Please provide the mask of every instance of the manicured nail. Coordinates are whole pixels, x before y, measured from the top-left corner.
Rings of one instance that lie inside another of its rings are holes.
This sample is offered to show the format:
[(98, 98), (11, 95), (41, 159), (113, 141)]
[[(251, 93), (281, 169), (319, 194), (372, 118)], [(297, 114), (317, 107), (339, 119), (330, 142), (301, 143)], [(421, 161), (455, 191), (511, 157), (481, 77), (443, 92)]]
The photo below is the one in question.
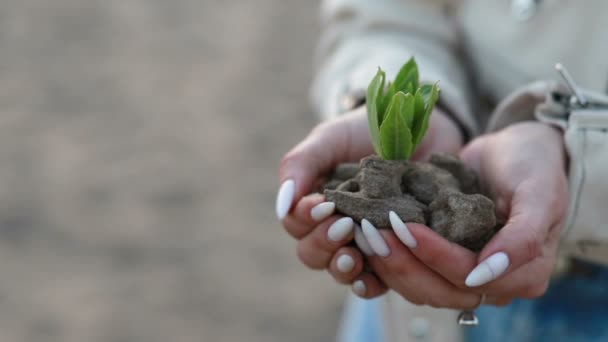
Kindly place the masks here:
[(465, 280), (465, 284), (470, 287), (474, 287), (483, 285), (497, 278), (505, 272), (509, 265), (510, 261), (506, 253), (502, 252), (493, 254), (472, 270)]
[(366, 290), (367, 290), (366, 287), (365, 283), (361, 280), (358, 280), (353, 283), (352, 288), (353, 292), (357, 295), (361, 297), (365, 296)]
[(417, 245), (417, 241), (411, 233), (407, 226), (399, 217), (394, 211), (390, 211), (389, 216), (390, 221), (393, 229), (398, 238), (409, 248), (415, 248)]
[(373, 250), (369, 244), (363, 233), (361, 226), (355, 224), (354, 233), (354, 239), (357, 245), (362, 252), (367, 256), (373, 256), (374, 254)]
[(347, 254), (342, 254), (344, 255), (339, 256), (337, 260), (337, 268), (340, 272), (345, 273), (352, 271), (355, 265), (355, 261), (354, 260), (351, 256)]
[(383, 238), (376, 228), (367, 220), (363, 218), (362, 223), (362, 231), (375, 254), (376, 254), (382, 257), (386, 257), (390, 254), (390, 250), (388, 246)]
[(311, 209), (311, 216), (315, 221), (319, 222), (325, 219), (334, 213), (335, 207), (335, 203), (331, 202), (324, 202), (317, 205)]
[(350, 234), (353, 229), (354, 224), (353, 220), (349, 217), (344, 217), (339, 219), (332, 224), (328, 230), (327, 234), (329, 240), (337, 242), (344, 239)]
[(290, 179), (285, 181), (284, 181), (279, 190), (276, 201), (276, 214), (279, 220), (283, 220), (285, 218), (291, 207), (295, 193), (295, 182)]

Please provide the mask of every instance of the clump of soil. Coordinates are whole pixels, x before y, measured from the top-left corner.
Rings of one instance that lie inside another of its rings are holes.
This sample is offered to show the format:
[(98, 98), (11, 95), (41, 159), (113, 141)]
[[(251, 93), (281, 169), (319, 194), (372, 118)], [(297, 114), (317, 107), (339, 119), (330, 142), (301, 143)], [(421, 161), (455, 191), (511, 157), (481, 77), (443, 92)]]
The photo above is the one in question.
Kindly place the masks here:
[(494, 203), (480, 192), (477, 175), (457, 158), (446, 154), (432, 155), (429, 163), (385, 160), (375, 155), (362, 159), (360, 164), (341, 164), (335, 170), (331, 178), (324, 186), (324, 193), (327, 200), (335, 203), (338, 212), (359, 222), (365, 218), (380, 229), (390, 227), (389, 212), (394, 211), (405, 223), (412, 222), (426, 224), (442, 236), (473, 251), (480, 251), (483, 247), (500, 228), (496, 220)]

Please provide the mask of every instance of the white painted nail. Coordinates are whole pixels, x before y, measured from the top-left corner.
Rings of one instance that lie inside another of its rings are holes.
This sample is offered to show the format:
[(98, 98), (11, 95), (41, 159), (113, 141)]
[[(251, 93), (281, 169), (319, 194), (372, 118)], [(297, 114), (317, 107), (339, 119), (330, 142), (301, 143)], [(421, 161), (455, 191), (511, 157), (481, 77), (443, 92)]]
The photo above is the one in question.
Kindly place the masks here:
[(344, 255), (339, 256), (337, 260), (337, 270), (343, 273), (347, 273), (353, 270), (355, 263), (354, 259), (351, 256), (347, 254), (342, 254)]
[(335, 203), (331, 202), (324, 202), (317, 205), (311, 209), (311, 216), (315, 221), (319, 222), (325, 219), (334, 213), (335, 207)]
[(369, 243), (365, 237), (362, 230), (361, 226), (355, 224), (354, 233), (354, 239), (357, 245), (362, 252), (367, 256), (372, 256), (375, 254)]
[(388, 246), (383, 238), (376, 228), (367, 220), (363, 218), (362, 223), (362, 230), (373, 251), (378, 255), (382, 257), (386, 257), (390, 254), (390, 250)]
[(502, 252), (493, 254), (472, 270), (465, 280), (465, 284), (470, 287), (474, 287), (483, 285), (497, 278), (506, 271), (510, 263), (509, 259), (506, 253)]
[(353, 292), (357, 295), (361, 297), (365, 296), (366, 292), (366, 287), (365, 283), (361, 280), (358, 280), (353, 283), (352, 288)]
[(276, 201), (276, 214), (279, 220), (283, 220), (286, 216), (290, 209), (294, 198), (295, 192), (295, 182), (290, 179), (285, 181), (284, 181), (279, 190)]
[(389, 216), (390, 221), (393, 229), (398, 238), (409, 248), (415, 248), (417, 245), (417, 241), (411, 233), (407, 226), (399, 217), (394, 211), (390, 211)]
[(344, 217), (334, 222), (328, 230), (327, 234), (329, 240), (337, 242), (341, 241), (349, 235), (353, 229), (354, 224), (353, 220), (349, 217)]

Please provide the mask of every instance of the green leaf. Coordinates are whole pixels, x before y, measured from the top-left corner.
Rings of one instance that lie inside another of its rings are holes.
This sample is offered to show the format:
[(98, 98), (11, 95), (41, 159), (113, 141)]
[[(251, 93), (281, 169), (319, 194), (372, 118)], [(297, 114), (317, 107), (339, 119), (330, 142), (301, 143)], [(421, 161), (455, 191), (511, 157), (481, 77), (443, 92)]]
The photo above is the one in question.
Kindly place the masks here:
[[(425, 105), (424, 98), (422, 95), (422, 91), (420, 87), (416, 92), (415, 95), (415, 102), (414, 117), (416, 121), (418, 119), (417, 118), (425, 113)], [(415, 133), (414, 130), (413, 133)]]
[(414, 58), (415, 57), (411, 57), (405, 65), (401, 68), (396, 77), (393, 83), (393, 87), (395, 88), (395, 93), (398, 91), (402, 91), (405, 93), (409, 93), (413, 94), (418, 89), (419, 79), (419, 73), (417, 64)]
[(398, 92), (393, 97), (387, 109), (387, 113), (385, 119), (380, 127), (380, 137), (382, 153), (381, 156), (386, 160), (408, 159), (411, 154), (413, 145), (412, 142), (412, 135), (407, 123), (408, 117), (413, 117), (414, 105), (414, 97), (410, 94), (405, 94), (402, 92)]
[(427, 132), (429, 124), (429, 119), (435, 104), (437, 102), (439, 95), (439, 89), (436, 84), (432, 85), (422, 85), (417, 91), (415, 97), (415, 108), (414, 119), (412, 127), (413, 141), (414, 146), (418, 146)]
[(367, 90), (366, 103), (367, 109), (368, 121), (372, 143), (377, 154), (381, 155), (380, 140), (380, 132), (379, 127), (380, 127), (378, 107), (378, 99), (381, 98), (384, 86), (385, 78), (385, 74), (379, 67), (376, 75), (370, 83)]
[(387, 112), (387, 109), (392, 99), (396, 92), (393, 85), (389, 81), (388, 84), (387, 91), (382, 100), (378, 102), (379, 104), (378, 110), (379, 114), (379, 123), (382, 124), (384, 117)]
[(409, 93), (399, 92), (396, 94), (401, 94), (405, 95), (406, 99), (406, 100), (411, 102), (411, 104), (407, 103), (409, 104), (406, 105), (411, 106), (411, 110), (408, 106), (406, 109), (408, 110), (401, 111), (400, 114), (402, 115), (405, 122), (407, 126), (410, 131), (411, 132), (415, 116), (415, 99), (413, 93)]
[[(400, 91), (413, 94), (418, 87), (419, 75), (417, 64), (413, 57), (408, 60), (408, 61), (398, 72), (393, 83), (388, 85), (387, 93), (381, 102), (378, 110), (382, 119), (383, 112), (384, 114), (394, 94)], [(383, 123), (381, 119), (379, 123)]]

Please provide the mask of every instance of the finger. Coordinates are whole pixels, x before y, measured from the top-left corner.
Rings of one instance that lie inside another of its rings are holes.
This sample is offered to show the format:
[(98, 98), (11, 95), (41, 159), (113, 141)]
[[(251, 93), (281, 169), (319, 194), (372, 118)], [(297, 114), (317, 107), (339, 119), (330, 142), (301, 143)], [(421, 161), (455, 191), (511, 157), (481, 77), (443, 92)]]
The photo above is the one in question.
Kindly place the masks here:
[[(482, 173), (481, 166), (481, 155), (483, 154), (487, 139), (493, 135), (492, 132), (481, 137), (476, 138), (470, 142), (460, 151), (459, 156), (463, 163), (473, 169), (478, 175)], [(483, 182), (483, 179), (479, 180)]]
[(310, 233), (317, 225), (312, 225), (306, 224), (298, 220), (291, 216), (287, 216), (282, 222), (283, 226), (288, 234), (297, 240), (301, 239)]
[(501, 297), (487, 296), (482, 305), (491, 305), (499, 307), (504, 306), (510, 305), (512, 303), (513, 299), (514, 298), (508, 297)]
[(543, 270), (533, 266), (531, 263), (522, 267), (499, 280), (474, 288), (474, 291), (478, 293), (485, 293), (497, 297), (534, 299), (543, 296), (548, 289), (551, 277), (551, 272)]
[[(416, 239), (414, 248), (409, 249), (419, 260), (456, 286), (460, 288), (466, 288), (465, 279), (468, 274), (476, 265), (476, 254), (456, 244), (449, 242), (424, 225), (412, 223), (400, 227), (398, 222), (394, 221), (395, 217), (391, 215), (391, 224), (399, 239), (407, 246), (408, 242), (412, 246), (412, 239)], [(501, 296), (532, 298), (538, 297), (546, 288), (546, 283), (542, 283), (543, 270), (538, 270), (534, 272), (538, 277), (530, 277), (530, 272), (514, 272), (503, 280), (475, 288), (476, 293), (496, 294)], [(412, 238), (402, 238), (403, 234), (403, 229), (409, 229)], [(552, 245), (547, 245), (548, 249)]]
[(541, 256), (546, 238), (555, 216), (555, 210), (552, 206), (551, 194), (555, 189), (538, 187), (538, 182), (522, 182), (515, 191), (511, 203), (510, 217), (507, 223), (492, 239), (481, 252), (479, 258), (479, 263), (466, 278), (465, 282), (468, 287), (477, 287), (488, 283), (504, 275)]
[(335, 209), (335, 204), (331, 202), (324, 202), (324, 196), (320, 194), (313, 194), (304, 197), (298, 202), (292, 212), (283, 220), (283, 224), (287, 232), (296, 239), (300, 239), (311, 232), (316, 225), (331, 215)]
[(391, 288), (395, 289), (404, 297), (411, 302), (418, 305), (425, 304), (435, 307), (456, 308), (473, 308), (479, 304), (479, 295), (459, 289), (454, 286), (420, 262), (402, 243), (394, 233), (383, 229), (379, 234), (390, 253), (385, 256), (378, 255), (367, 258), (370, 264), (380, 278)]
[(387, 286), (375, 275), (371, 273), (364, 273), (358, 277), (358, 279), (353, 282), (352, 289), (353, 293), (362, 298), (371, 299), (385, 294), (388, 290)]
[(338, 283), (345, 284), (351, 284), (362, 271), (364, 267), (364, 261), (363, 257), (359, 251), (352, 247), (341, 247), (331, 260), (328, 271)]
[(328, 267), (330, 262), (334, 255), (339, 249), (347, 244), (353, 239), (354, 233), (353, 234), (354, 223), (352, 219), (348, 217), (333, 216), (316, 227), (313, 231), (298, 242), (297, 249), (297, 253), (299, 258), (304, 264), (313, 269), (324, 269)]
[(357, 246), (361, 252), (367, 256), (371, 256), (374, 255), (374, 252), (363, 232), (362, 228), (359, 224), (355, 223), (354, 234), (354, 240)]
[(292, 207), (293, 203), (312, 191), (317, 179), (328, 173), (339, 163), (358, 159), (373, 152), (369, 138), (357, 139), (351, 139), (351, 137), (368, 137), (363, 111), (356, 111), (332, 121), (319, 125), (300, 143), (284, 156), (280, 164), (279, 177), (281, 185), (276, 200), (276, 213), (279, 220), (283, 220)]
[(552, 228), (546, 243), (543, 248), (543, 256), (537, 259), (533, 262), (527, 264), (510, 273), (499, 280), (474, 288), (475, 292), (501, 297), (522, 298), (533, 299), (544, 295), (548, 288), (553, 270), (560, 236), (559, 229)]
[(404, 245), (408, 247), (418, 260), (437, 273), (454, 285), (461, 288), (465, 288), (465, 279), (469, 272), (475, 267), (477, 259), (475, 253), (465, 248), (447, 240), (436, 233), (431, 229), (425, 225), (414, 223), (404, 223), (395, 212), (390, 212), (389, 216), (392, 228), (395, 234)]

